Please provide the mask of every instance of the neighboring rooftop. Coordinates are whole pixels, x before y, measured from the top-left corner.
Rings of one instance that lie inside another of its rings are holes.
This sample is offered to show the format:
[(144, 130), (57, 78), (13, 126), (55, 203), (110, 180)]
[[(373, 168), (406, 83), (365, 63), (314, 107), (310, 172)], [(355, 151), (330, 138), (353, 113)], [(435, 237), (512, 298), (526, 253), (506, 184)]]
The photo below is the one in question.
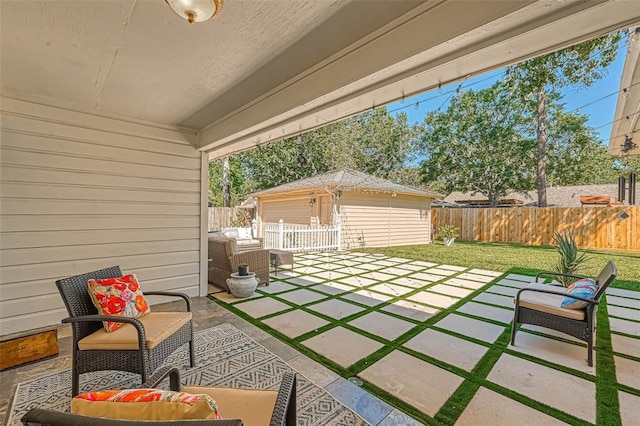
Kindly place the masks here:
[[(609, 197), (613, 201), (617, 198), (618, 192), (618, 184), (602, 184), (602, 185), (560, 186), (547, 187), (547, 198), (548, 206), (565, 207), (581, 207), (582, 205), (580, 198), (587, 196), (602, 196)], [(537, 205), (537, 191), (533, 190), (525, 193), (510, 192), (504, 197), (500, 199), (498, 204), (501, 206), (519, 206), (532, 207)], [(443, 201), (460, 205), (472, 205), (477, 206), (489, 204), (487, 197), (479, 192), (473, 193), (452, 192)], [(640, 185), (638, 185), (635, 192), (636, 196), (636, 203), (640, 203)], [(628, 204), (628, 192), (624, 204)]]
[(281, 185), (252, 194), (250, 195), (254, 197), (301, 190), (315, 190), (320, 189), (329, 191), (340, 190), (348, 191), (359, 189), (389, 193), (413, 195), (435, 198), (441, 198), (445, 196), (435, 192), (399, 184), (361, 172), (348, 169), (339, 169)]

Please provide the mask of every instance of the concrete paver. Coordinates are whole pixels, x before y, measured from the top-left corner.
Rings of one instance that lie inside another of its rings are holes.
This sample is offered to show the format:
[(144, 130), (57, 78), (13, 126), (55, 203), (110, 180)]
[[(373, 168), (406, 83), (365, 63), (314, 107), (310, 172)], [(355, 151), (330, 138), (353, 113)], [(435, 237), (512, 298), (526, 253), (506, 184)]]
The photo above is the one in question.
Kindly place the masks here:
[(384, 271), (376, 271), (363, 274), (360, 276), (367, 278), (378, 281), (386, 281), (391, 280), (396, 278), (397, 276), (393, 274), (386, 273), (386, 269), (382, 270)]
[(391, 283), (413, 288), (422, 288), (433, 283), (429, 281), (420, 280), (415, 278), (405, 277), (401, 277), (391, 281)]
[(381, 348), (383, 344), (358, 334), (343, 327), (338, 326), (302, 342), (303, 345), (326, 357), (336, 363), (346, 368), (350, 366), (359, 360), (368, 356)]
[(632, 425), (637, 423), (640, 418), (640, 397), (624, 392), (620, 391), (618, 393), (619, 400), (621, 420), (623, 425)]
[(484, 291), (507, 296), (513, 297), (517, 294), (518, 288), (499, 285), (494, 285)]
[(431, 329), (426, 329), (403, 345), (408, 348), (440, 360), (463, 369), (467, 371), (471, 371), (488, 350), (488, 347), (480, 345)]
[(614, 361), (616, 369), (616, 375), (618, 382), (633, 388), (640, 390), (640, 362), (617, 356), (614, 356)]
[(484, 286), (486, 284), (485, 283), (457, 278), (452, 278), (445, 281), (443, 282), (446, 284), (454, 286), (462, 287), (470, 289), (476, 290)]
[(615, 334), (611, 334), (611, 338), (613, 351), (615, 352), (633, 356), (639, 358), (640, 358), (640, 339), (623, 336)]
[(640, 310), (626, 308), (612, 305), (608, 305), (607, 307), (609, 315), (621, 318), (629, 319), (637, 321), (640, 321)]
[(474, 290), (464, 288), (455, 286), (451, 286), (444, 284), (437, 284), (432, 286), (427, 289), (431, 292), (435, 292), (446, 295), (459, 298), (463, 298), (471, 294)]
[[(463, 381), (463, 378), (445, 370), (400, 351), (395, 350), (388, 355), (361, 372), (359, 376), (363, 379), (388, 392), (398, 398), (408, 403), (430, 416), (434, 416)], [(398, 369), (401, 364), (404, 368)]]
[(470, 318), (455, 314), (450, 314), (433, 325), (438, 327), (452, 331), (490, 343), (492, 343), (503, 333), (505, 328), (501, 326), (476, 319)]
[(433, 293), (427, 290), (408, 297), (408, 300), (442, 308), (448, 308), (461, 300), (459, 298), (451, 297)]
[(350, 277), (346, 277), (339, 280), (341, 282), (357, 287), (365, 287), (377, 283), (377, 281), (375, 280), (370, 279), (358, 276), (352, 276)]
[(322, 272), (319, 272), (315, 274), (316, 276), (324, 278), (330, 280), (334, 280), (342, 278), (347, 276), (348, 275), (339, 272), (333, 271), (326, 271)]
[(514, 306), (514, 301), (513, 297), (499, 295), (483, 292), (471, 300), (475, 301), (482, 302), (500, 306), (511, 308)]
[(300, 289), (285, 293), (276, 295), (282, 299), (289, 301), (298, 305), (302, 305), (326, 298), (326, 295), (305, 289)]
[(327, 386), (326, 390), (339, 401), (347, 407), (357, 412), (366, 420), (373, 425), (376, 425), (380, 422), (393, 411), (393, 407), (377, 398), (344, 378), (340, 378)]
[(502, 273), (501, 272), (486, 270), (474, 268), (474, 269), (469, 270), (468, 273), (476, 274), (479, 275), (483, 275), (491, 277), (498, 277), (502, 275)]
[(315, 330), (327, 324), (327, 321), (316, 316), (300, 310), (295, 310), (264, 320), (263, 322), (276, 330), (289, 337), (294, 338), (305, 333)]
[(369, 287), (369, 289), (390, 295), (395, 297), (396, 296), (403, 295), (410, 292), (414, 290), (414, 289), (403, 286), (388, 283), (385, 283)]
[(640, 323), (616, 318), (609, 318), (610, 327), (611, 331), (628, 334), (634, 336), (640, 336)]
[(636, 309), (640, 309), (640, 300), (623, 297), (615, 296), (611, 295), (607, 295), (607, 305), (614, 305), (618, 306), (631, 308)]
[(480, 317), (494, 320), (503, 323), (510, 323), (513, 318), (513, 310), (509, 310), (473, 302), (468, 302), (457, 309), (457, 311)]
[(258, 299), (236, 304), (235, 307), (245, 312), (251, 316), (257, 318), (293, 308), (291, 306), (284, 303), (268, 297)]
[(347, 323), (352, 326), (389, 340), (393, 340), (416, 326), (414, 323), (403, 320), (377, 312), (372, 312), (357, 318)]
[(390, 296), (367, 290), (358, 290), (358, 291), (340, 296), (340, 298), (345, 299), (359, 303), (365, 305), (373, 307), (385, 302), (392, 298)]
[(358, 306), (338, 299), (329, 299), (329, 300), (308, 306), (308, 309), (318, 312), (335, 319), (341, 319), (364, 310), (364, 308)]
[(355, 288), (351, 286), (337, 282), (328, 281), (324, 283), (308, 287), (309, 288), (326, 294), (335, 295), (353, 291)]
[(407, 301), (400, 300), (382, 308), (382, 310), (388, 312), (411, 319), (418, 321), (424, 321), (431, 317), (439, 312), (439, 309)]
[(395, 409), (385, 417), (377, 426), (419, 426), (423, 425), (423, 424), (396, 409)]
[(503, 286), (507, 286), (517, 288), (522, 288), (526, 287), (535, 280), (534, 277), (530, 277), (530, 281), (526, 281), (515, 280), (508, 278), (504, 278), (496, 283)]
[(612, 295), (631, 298), (635, 299), (640, 300), (640, 291), (636, 291), (621, 289), (613, 288), (609, 287), (606, 291), (607, 296), (608, 295)]
[(594, 360), (594, 366), (589, 367), (585, 361), (587, 357), (587, 350), (585, 346), (564, 342), (555, 339), (544, 337), (527, 332), (519, 331), (516, 335), (515, 346), (509, 345), (508, 348), (528, 355), (590, 374), (595, 374), (595, 367), (597, 351), (593, 352)]
[(428, 271), (426, 272), (418, 272), (410, 275), (409, 277), (417, 280), (429, 282), (435, 282), (443, 280), (445, 277), (443, 276), (430, 273)]
[(459, 274), (457, 277), (462, 279), (476, 281), (484, 283), (487, 283), (495, 279), (494, 277), (476, 274), (468, 273), (462, 273), (464, 274)]
[(269, 286), (262, 286), (258, 287), (258, 290), (264, 293), (273, 294), (279, 293), (293, 289), (298, 287), (281, 281), (271, 281)]
[(288, 282), (299, 285), (304, 286), (314, 285), (315, 284), (326, 281), (325, 279), (318, 278), (310, 276), (298, 276), (300, 277), (296, 277), (289, 279), (287, 279)]

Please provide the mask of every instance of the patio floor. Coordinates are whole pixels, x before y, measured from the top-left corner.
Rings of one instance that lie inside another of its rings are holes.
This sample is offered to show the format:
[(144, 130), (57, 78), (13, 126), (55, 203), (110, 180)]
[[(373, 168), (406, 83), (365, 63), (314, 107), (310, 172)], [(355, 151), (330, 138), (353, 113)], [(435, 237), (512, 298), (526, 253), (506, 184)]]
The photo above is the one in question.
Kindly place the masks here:
[[(524, 326), (517, 336), (515, 347), (508, 345), (514, 293), (534, 279), (527, 276), (360, 253), (325, 253), (296, 254), (294, 271), (281, 271), (268, 287), (260, 287), (253, 298), (238, 300), (224, 293), (213, 294), (223, 305), (319, 361), (343, 377), (356, 376), (365, 381), (363, 388), (387, 401), (380, 401), (345, 379), (333, 381), (326, 389), (372, 424), (421, 424), (436, 420), (446, 424), (515, 424), (608, 423), (618, 418), (625, 424), (633, 424), (640, 416), (640, 292), (610, 288), (599, 312), (598, 337), (594, 367), (586, 366), (586, 344), (568, 336), (535, 326)], [(410, 414), (413, 419), (404, 415), (393, 407)]]

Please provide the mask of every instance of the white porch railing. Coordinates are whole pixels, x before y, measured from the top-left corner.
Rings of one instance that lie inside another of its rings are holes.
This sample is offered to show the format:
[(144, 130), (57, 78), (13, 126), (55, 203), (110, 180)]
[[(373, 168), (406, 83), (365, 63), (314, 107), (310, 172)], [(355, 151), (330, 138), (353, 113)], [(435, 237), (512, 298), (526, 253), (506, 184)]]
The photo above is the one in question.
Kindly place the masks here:
[(286, 224), (282, 219), (277, 223), (265, 223), (263, 226), (265, 243), (263, 247), (298, 252), (324, 250), (340, 250), (341, 246), (341, 225), (339, 220), (335, 225), (313, 227), (308, 225)]

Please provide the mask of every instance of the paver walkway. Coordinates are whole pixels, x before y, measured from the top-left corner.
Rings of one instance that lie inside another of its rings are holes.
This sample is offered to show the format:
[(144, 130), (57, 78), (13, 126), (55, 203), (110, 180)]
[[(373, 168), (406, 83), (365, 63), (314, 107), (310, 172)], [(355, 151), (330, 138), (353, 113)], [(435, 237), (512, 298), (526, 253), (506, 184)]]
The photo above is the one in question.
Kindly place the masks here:
[[(244, 300), (231, 299), (223, 294), (216, 294), (230, 309), (267, 326), (269, 331), (298, 348), (314, 351), (316, 358), (344, 377), (357, 375), (387, 401), (425, 423), (435, 419), (446, 424), (469, 424), (592, 423), (612, 418), (597, 401), (596, 367), (586, 366), (586, 344), (568, 336), (536, 326), (524, 326), (518, 333), (515, 347), (508, 345), (515, 293), (534, 279), (529, 276), (476, 269), (353, 252), (296, 254), (294, 272), (280, 272), (269, 287), (260, 287), (257, 292), (261, 297)], [(610, 328), (613, 336), (596, 348), (596, 362), (602, 350), (605, 361), (615, 363), (615, 373), (598, 382), (609, 385), (607, 398), (618, 397), (620, 410), (612, 414), (629, 425), (640, 417), (640, 292), (610, 288), (600, 310), (608, 309), (608, 323), (597, 326)], [(389, 424), (391, 417), (399, 424), (420, 424), (396, 410), (390, 417), (391, 406), (374, 405), (366, 418), (373, 424)], [(358, 399), (341, 401), (349, 407), (362, 407), (366, 397), (360, 392)], [(331, 393), (349, 395), (349, 388), (354, 385), (346, 381)]]

